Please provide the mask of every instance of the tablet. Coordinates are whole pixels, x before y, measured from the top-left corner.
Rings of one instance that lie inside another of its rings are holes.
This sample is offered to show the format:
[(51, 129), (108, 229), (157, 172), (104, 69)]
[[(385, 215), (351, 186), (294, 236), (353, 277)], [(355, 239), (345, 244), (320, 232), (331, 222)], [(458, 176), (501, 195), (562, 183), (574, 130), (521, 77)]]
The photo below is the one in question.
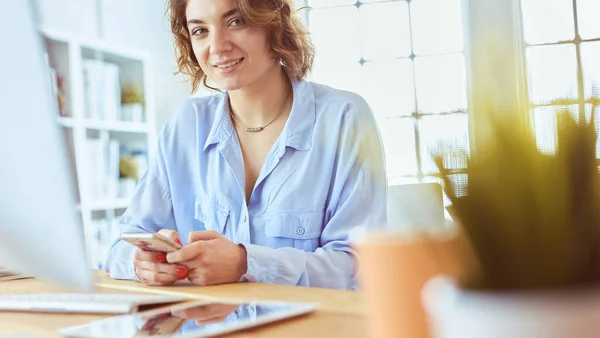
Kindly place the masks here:
[(196, 300), (158, 308), (143, 312), (112, 317), (92, 322), (88, 324), (61, 329), (60, 334), (66, 337), (86, 337), (91, 338), (114, 337), (211, 337), (249, 328), (306, 314), (314, 311), (318, 308), (318, 304), (308, 303), (264, 302), (242, 302), (215, 300)]

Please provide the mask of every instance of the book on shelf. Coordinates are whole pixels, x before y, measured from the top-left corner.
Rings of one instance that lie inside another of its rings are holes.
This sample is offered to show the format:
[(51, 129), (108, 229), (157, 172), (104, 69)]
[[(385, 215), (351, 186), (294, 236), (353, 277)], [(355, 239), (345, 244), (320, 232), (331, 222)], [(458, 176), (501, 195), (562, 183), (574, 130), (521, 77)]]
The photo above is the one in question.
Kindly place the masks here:
[(65, 97), (63, 85), (63, 78), (59, 71), (51, 66), (49, 54), (45, 52), (46, 69), (48, 73), (50, 90), (52, 95), (55, 99), (55, 107), (57, 115), (62, 117), (69, 116), (69, 112), (67, 110), (67, 106), (65, 103)]
[(118, 140), (98, 138), (99, 139), (86, 139), (84, 155), (85, 156), (82, 160), (82, 169), (85, 171), (87, 178), (82, 184), (83, 190), (86, 200), (93, 202), (98, 201), (111, 201), (120, 198), (126, 198), (132, 196), (137, 182), (141, 176), (146, 170), (147, 166), (147, 154), (145, 150), (129, 146), (121, 145)]
[(119, 222), (119, 217), (107, 218), (93, 219), (91, 222), (91, 231), (93, 238), (93, 245), (88, 250), (88, 254), (94, 268), (103, 269), (110, 249), (112, 245), (120, 236)]
[(83, 184), (83, 190), (87, 200), (92, 201), (114, 199), (118, 197), (119, 179), (119, 141), (110, 139), (86, 139), (84, 157), (82, 163), (88, 179)]
[(85, 102), (85, 117), (90, 120), (111, 121), (117, 121), (120, 115), (121, 103), (121, 90), (119, 74), (119, 67), (115, 64), (99, 60), (91, 59), (85, 59), (83, 62), (83, 74)]

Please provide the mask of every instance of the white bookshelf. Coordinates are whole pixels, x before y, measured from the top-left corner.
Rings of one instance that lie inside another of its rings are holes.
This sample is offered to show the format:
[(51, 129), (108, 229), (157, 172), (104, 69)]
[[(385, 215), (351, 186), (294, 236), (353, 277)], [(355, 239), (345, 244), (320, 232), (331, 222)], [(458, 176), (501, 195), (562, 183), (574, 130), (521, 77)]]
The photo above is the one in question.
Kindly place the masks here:
[[(63, 109), (57, 113), (56, 121), (63, 129), (71, 157), (71, 165), (75, 175), (73, 184), (77, 187), (78, 207), (85, 232), (89, 259), (94, 267), (102, 268), (108, 247), (118, 234), (118, 219), (128, 206), (136, 181), (119, 177), (119, 161), (126, 156), (137, 165), (137, 178), (141, 176), (150, 161), (156, 145), (155, 111), (150, 56), (146, 52), (66, 33), (46, 27), (42, 29), (49, 64), (62, 78)], [(135, 117), (125, 120), (120, 105), (120, 98), (114, 95), (115, 82), (118, 86), (134, 83), (143, 93), (143, 110), (139, 110)], [(103, 74), (100, 78), (90, 64), (99, 66)], [(120, 106), (115, 109), (117, 100)]]
[(95, 211), (115, 209), (122, 209), (126, 208), (129, 203), (130, 199), (130, 198), (126, 197), (122, 198), (119, 198), (107, 200), (97, 200), (89, 204), (89, 208), (91, 211)]
[(107, 121), (89, 120), (84, 122), (85, 128), (90, 129), (109, 131), (121, 132), (136, 133), (148, 133), (150, 130), (150, 126), (146, 123), (121, 122), (113, 121)]

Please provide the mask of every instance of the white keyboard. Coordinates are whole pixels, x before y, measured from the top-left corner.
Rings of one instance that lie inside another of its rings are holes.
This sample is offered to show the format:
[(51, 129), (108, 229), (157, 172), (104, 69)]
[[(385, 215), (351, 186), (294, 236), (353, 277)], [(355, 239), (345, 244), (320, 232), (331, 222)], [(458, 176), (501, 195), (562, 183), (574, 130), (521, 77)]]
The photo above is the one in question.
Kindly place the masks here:
[(153, 305), (171, 303), (187, 300), (188, 298), (181, 296), (147, 295), (117, 294), (68, 294), (30, 294), (8, 295), (0, 295), (0, 311), (52, 312), (71, 313), (111, 313), (115, 314), (124, 313), (130, 313), (136, 311), (141, 305)]

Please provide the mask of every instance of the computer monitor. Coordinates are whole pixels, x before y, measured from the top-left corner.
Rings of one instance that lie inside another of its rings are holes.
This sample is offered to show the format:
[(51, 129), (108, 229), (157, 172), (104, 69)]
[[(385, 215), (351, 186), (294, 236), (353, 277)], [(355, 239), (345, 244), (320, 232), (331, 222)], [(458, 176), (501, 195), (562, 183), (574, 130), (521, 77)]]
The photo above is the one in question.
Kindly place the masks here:
[(0, 267), (16, 272), (42, 278), (68, 288), (84, 291), (92, 289), (93, 278), (86, 254), (84, 234), (76, 207), (75, 193), (63, 134), (55, 119), (55, 104), (51, 93), (42, 40), (34, 20), (32, 4), (28, 1), (0, 0), (0, 105)]

